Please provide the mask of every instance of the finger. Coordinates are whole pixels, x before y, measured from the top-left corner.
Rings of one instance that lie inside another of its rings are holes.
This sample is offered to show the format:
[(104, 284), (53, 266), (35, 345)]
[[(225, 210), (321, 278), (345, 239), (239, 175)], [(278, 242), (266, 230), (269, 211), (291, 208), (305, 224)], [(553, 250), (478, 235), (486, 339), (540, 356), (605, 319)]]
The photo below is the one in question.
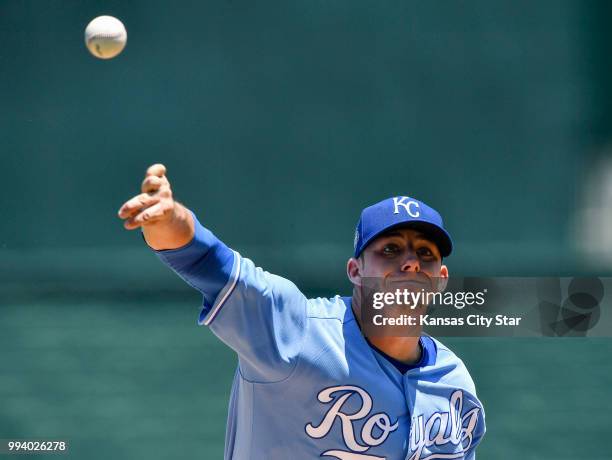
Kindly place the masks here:
[(153, 165), (148, 168), (146, 172), (146, 176), (154, 176), (161, 177), (166, 175), (166, 167), (162, 164), (157, 163)]
[(149, 193), (154, 192), (160, 189), (164, 185), (169, 185), (169, 181), (164, 177), (160, 177), (152, 175), (146, 177), (143, 181), (141, 185), (141, 191), (144, 193)]
[(133, 218), (132, 218), (125, 220), (123, 223), (125, 229), (129, 230), (133, 230), (138, 228), (142, 225), (138, 224), (135, 224), (133, 220)]
[(132, 198), (126, 202), (122, 205), (118, 212), (118, 216), (123, 219), (134, 216), (136, 213), (157, 203), (160, 201), (160, 196), (156, 194), (157, 195), (151, 195), (147, 193), (142, 193)]
[(160, 202), (144, 210), (132, 218), (127, 220), (124, 224), (127, 228), (136, 228), (139, 226), (156, 222), (168, 216), (169, 212), (171, 212), (172, 206), (166, 202)]
[(129, 230), (138, 228), (144, 225), (155, 223), (155, 222), (160, 220), (164, 215), (164, 211), (161, 203), (159, 203), (143, 211), (134, 217), (128, 219), (124, 221), (124, 227)]

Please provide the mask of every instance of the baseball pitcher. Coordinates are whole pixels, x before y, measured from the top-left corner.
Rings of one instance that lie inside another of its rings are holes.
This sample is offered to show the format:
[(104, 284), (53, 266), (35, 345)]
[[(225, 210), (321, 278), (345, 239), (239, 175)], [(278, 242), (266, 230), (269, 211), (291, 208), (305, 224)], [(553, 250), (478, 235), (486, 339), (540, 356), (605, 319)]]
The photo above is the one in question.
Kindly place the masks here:
[(209, 327), (215, 335), (238, 354), (238, 366), (233, 380), (226, 433), (225, 460), (337, 459), (342, 460), (398, 460), (475, 459), (475, 451), (485, 432), (484, 412), (473, 382), (463, 362), (443, 344), (426, 334), (407, 336), (367, 336), (363, 332), (361, 283), (364, 278), (409, 278), (424, 283), (448, 278), (448, 269), (442, 262), (452, 252), (452, 243), (439, 214), (423, 202), (404, 196), (392, 197), (364, 209), (356, 227), (353, 257), (347, 261), (347, 275), (354, 286), (352, 297), (308, 298), (292, 282), (263, 270), (216, 238), (186, 207), (174, 200), (164, 165), (156, 164), (148, 169), (139, 194), (123, 204), (118, 213), (126, 229), (142, 228), (144, 239), (161, 260), (204, 297), (198, 323)]

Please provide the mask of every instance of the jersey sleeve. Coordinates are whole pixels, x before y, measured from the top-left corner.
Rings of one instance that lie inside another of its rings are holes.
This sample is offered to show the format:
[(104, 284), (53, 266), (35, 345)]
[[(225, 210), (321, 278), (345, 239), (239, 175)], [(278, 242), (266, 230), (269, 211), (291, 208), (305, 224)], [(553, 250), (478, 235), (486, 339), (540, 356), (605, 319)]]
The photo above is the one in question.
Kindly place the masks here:
[[(453, 458), (465, 460), (475, 460), (476, 451), (486, 432), (485, 413), (483, 405), (477, 396), (475, 385), (463, 361), (436, 339), (432, 339), (436, 347), (435, 359), (423, 367), (409, 371), (405, 374), (409, 384), (415, 391), (409, 394), (407, 400), (412, 419), (410, 438), (410, 454), (407, 458), (414, 460), (422, 458)], [(445, 420), (444, 429), (439, 417)]]
[(460, 359), (446, 347), (437, 342), (444, 351), (437, 356), (441, 356), (438, 370), (446, 375), (437, 380), (442, 392), (450, 393), (451, 409), (457, 411), (461, 421), (461, 445), (464, 450), (464, 460), (474, 460), (476, 451), (486, 432), (485, 413), (483, 405), (477, 396), (475, 384), (464, 362)]
[[(476, 456), (476, 449), (482, 440), (486, 431), (484, 409), (482, 404), (474, 394), (464, 392), (464, 413), (463, 413), (465, 422), (462, 427), (464, 437), (463, 442), (466, 446), (465, 452), (464, 456), (465, 460), (475, 460)], [(468, 414), (468, 417), (464, 415)]]
[(195, 226), (195, 233), (193, 239), (186, 245), (177, 249), (155, 251), (159, 259), (170, 268), (188, 284), (199, 291), (203, 296), (203, 303), (205, 307), (213, 304), (221, 291), (230, 279), (234, 262), (234, 252), (218, 239), (207, 229), (202, 226), (196, 216), (192, 213)]
[(269, 273), (256, 266), (253, 262), (227, 247), (208, 230), (203, 227), (194, 215), (196, 229), (194, 239), (183, 248), (157, 252), (158, 257), (190, 285), (203, 294), (203, 306), (197, 324), (209, 326), (213, 333), (238, 354), (240, 371), (243, 378), (252, 382), (268, 383), (282, 380), (289, 376), (296, 364), (305, 334), (307, 299), (294, 284), (283, 278)]

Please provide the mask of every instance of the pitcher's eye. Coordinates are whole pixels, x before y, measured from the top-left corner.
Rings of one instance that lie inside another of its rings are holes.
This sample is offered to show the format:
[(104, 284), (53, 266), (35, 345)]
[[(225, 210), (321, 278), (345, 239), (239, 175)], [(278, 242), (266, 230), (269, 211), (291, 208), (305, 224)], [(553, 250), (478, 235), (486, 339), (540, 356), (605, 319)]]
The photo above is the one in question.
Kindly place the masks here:
[(421, 257), (426, 258), (430, 258), (434, 257), (434, 255), (432, 251), (428, 248), (426, 247), (422, 247), (418, 249), (417, 250), (417, 254)]
[(400, 248), (395, 244), (386, 244), (383, 248), (382, 252), (384, 255), (391, 256), (397, 254), (400, 250)]

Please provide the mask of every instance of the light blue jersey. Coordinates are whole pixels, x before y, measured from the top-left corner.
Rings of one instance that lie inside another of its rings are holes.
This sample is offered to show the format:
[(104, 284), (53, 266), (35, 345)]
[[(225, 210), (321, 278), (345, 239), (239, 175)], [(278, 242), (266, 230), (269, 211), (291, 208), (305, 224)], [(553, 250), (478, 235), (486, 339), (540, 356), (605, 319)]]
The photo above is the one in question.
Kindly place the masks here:
[(161, 259), (204, 295), (204, 307), (198, 320), (238, 354), (239, 363), (232, 386), (226, 437), (225, 460), (275, 460), (324, 458), (347, 460), (387, 459), (400, 460), (475, 459), (475, 449), (485, 432), (484, 411), (476, 395), (474, 384), (462, 361), (440, 342), (424, 335), (421, 339), (425, 357), (420, 366), (402, 373), (366, 341), (353, 314), (350, 298), (342, 297), (307, 299), (292, 282), (257, 268), (253, 262), (228, 249), (196, 221), (196, 237), (187, 247), (176, 250), (158, 252)]

